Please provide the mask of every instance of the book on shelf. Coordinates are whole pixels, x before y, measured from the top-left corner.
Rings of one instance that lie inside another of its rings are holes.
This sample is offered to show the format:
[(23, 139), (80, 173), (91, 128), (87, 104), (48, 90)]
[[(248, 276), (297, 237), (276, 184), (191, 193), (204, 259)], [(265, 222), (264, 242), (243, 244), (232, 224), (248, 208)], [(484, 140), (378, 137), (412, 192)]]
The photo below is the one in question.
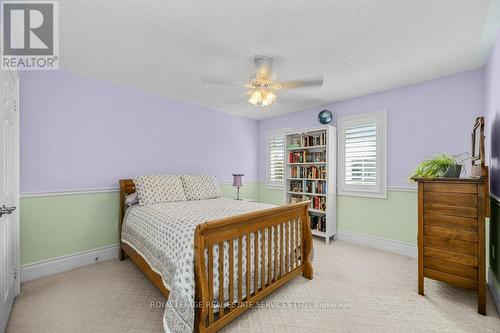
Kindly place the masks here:
[(327, 188), (326, 181), (317, 181), (315, 180), (311, 181), (307, 180), (306, 183), (305, 187), (306, 191), (304, 192), (319, 194), (326, 194), (327, 192)]
[(309, 135), (304, 134), (300, 135), (298, 134), (292, 137), (292, 143), (287, 146), (290, 148), (311, 147), (318, 146), (322, 146), (326, 145), (326, 132), (319, 132), (321, 133), (313, 134), (307, 134)]
[(297, 178), (318, 179), (322, 179), (326, 180), (326, 166), (291, 166), (290, 169), (290, 178)]
[(291, 152), (289, 154), (289, 163), (322, 163), (326, 161), (326, 151), (314, 152), (305, 151)]
[(289, 191), (292, 192), (303, 192), (303, 182), (299, 180), (292, 180), (291, 182), (290, 180)]
[(321, 232), (326, 232), (326, 216), (324, 215), (311, 215), (310, 222), (311, 226), (311, 229), (320, 231)]
[(311, 196), (307, 195), (306, 198), (306, 200), (310, 200), (311, 201), (310, 208), (321, 211), (326, 211), (327, 207), (326, 201), (327, 197)]

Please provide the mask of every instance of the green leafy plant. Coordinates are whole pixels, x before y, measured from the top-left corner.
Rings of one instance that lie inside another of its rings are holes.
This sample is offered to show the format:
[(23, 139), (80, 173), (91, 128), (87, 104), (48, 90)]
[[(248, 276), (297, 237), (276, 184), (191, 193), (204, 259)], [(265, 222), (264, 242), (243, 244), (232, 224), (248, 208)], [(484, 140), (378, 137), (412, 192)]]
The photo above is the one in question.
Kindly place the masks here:
[(425, 160), (420, 163), (414, 170), (411, 175), (411, 178), (415, 177), (422, 178), (432, 178), (443, 177), (449, 168), (454, 165), (463, 165), (464, 161), (468, 159), (467, 154), (463, 153), (458, 155), (450, 155), (442, 153), (435, 153), (432, 159)]

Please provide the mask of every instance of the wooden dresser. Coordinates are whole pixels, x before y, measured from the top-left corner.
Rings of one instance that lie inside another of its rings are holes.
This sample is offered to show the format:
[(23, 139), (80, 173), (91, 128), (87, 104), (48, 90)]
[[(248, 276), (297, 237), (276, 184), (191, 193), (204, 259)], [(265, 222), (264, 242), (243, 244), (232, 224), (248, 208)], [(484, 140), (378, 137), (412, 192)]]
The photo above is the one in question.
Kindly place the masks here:
[(462, 178), (414, 179), (418, 184), (418, 293), (424, 296), (424, 277), (437, 280), (461, 287), (478, 291), (478, 313), (486, 315), (485, 241), (485, 219), (487, 208), (487, 177), (481, 178)]

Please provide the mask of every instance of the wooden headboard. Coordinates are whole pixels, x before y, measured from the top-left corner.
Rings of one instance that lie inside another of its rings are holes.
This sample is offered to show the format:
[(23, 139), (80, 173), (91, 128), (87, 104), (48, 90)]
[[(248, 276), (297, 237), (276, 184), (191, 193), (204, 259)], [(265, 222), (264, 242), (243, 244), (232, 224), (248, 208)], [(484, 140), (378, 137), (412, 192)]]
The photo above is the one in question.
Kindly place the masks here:
[(135, 185), (132, 179), (121, 179), (120, 181), (119, 179), (120, 189), (120, 201), (119, 205), (120, 205), (119, 215), (120, 221), (119, 226), (120, 236), (121, 234), (121, 225), (122, 225), (126, 209), (125, 199), (127, 195), (134, 193), (135, 193)]

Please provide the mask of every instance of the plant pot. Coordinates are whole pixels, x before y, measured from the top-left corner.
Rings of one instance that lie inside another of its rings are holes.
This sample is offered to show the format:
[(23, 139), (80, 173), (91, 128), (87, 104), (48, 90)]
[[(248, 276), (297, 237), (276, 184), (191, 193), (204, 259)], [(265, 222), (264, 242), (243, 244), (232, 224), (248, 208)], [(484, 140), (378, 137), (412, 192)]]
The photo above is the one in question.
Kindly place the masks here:
[(450, 165), (446, 171), (443, 176), (447, 178), (459, 178), (462, 170), (462, 165), (458, 164), (454, 164), (456, 165)]

